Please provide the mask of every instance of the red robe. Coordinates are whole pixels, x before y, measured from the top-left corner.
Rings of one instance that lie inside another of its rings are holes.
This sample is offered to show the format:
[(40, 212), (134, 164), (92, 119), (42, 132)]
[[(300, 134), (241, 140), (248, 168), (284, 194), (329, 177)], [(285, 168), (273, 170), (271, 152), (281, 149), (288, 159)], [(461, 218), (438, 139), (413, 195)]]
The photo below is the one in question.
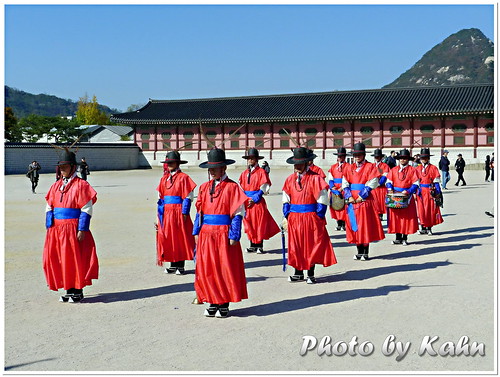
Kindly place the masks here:
[[(229, 225), (212, 225), (204, 224), (201, 228), (196, 249), (195, 289), (199, 301), (214, 304), (222, 304), (230, 302), (238, 302), (244, 299), (248, 298), (242, 250), (239, 241), (233, 245), (229, 245)], [(196, 207), (201, 219), (207, 215), (225, 215), (232, 216), (241, 205), (245, 203), (247, 197), (235, 181), (226, 178), (216, 186), (212, 200), (209, 192), (212, 184), (212, 180), (201, 185), (196, 203)]]
[[(375, 200), (372, 194), (373, 190), (363, 202), (358, 203), (346, 204), (345, 208), (346, 216), (346, 238), (348, 243), (357, 244), (367, 244), (371, 242), (377, 241), (385, 238), (382, 226), (375, 207)], [(350, 184), (351, 192), (353, 199), (358, 199), (360, 190), (354, 189), (351, 185), (365, 185), (370, 181), (377, 178), (379, 174), (374, 164), (367, 161), (365, 161), (362, 167), (356, 173), (356, 163), (348, 165), (344, 170), (344, 179)], [(354, 231), (349, 214), (351, 207), (356, 219), (357, 231)]]
[[(377, 214), (385, 214), (387, 209), (385, 203), (386, 196), (387, 190), (384, 183), (384, 185), (380, 185), (371, 192), (374, 198), (375, 202), (375, 206)], [(390, 168), (385, 162), (374, 163), (376, 167), (379, 175), (379, 179), (386, 173), (390, 172)]]
[(312, 164), (309, 167), (309, 169), (316, 173), (323, 179), (327, 178), (326, 177), (326, 174), (324, 172), (319, 166)]
[[(246, 213), (243, 222), (244, 228), (250, 242), (255, 243), (259, 243), (264, 240), (268, 240), (275, 235), (280, 232), (280, 228), (274, 220), (269, 211), (264, 197), (260, 197), (262, 198), (250, 208), (248, 208), (249, 197), (246, 203)], [(248, 170), (243, 171), (240, 176), (239, 181), (240, 185), (245, 192), (252, 191), (258, 191), (263, 184), (267, 184), (271, 187), (271, 182), (266, 172), (258, 166), (256, 166), (250, 176), (250, 183), (248, 183)]]
[[(329, 170), (330, 175), (332, 176), (334, 180), (333, 189), (338, 191), (342, 193), (342, 179), (344, 170), (349, 164), (345, 161), (341, 166), (337, 163), (331, 166)], [(340, 211), (334, 210), (330, 205), (330, 214), (333, 219), (345, 221), (345, 209), (339, 210)], [(329, 193), (331, 199), (331, 190)]]
[[(79, 218), (70, 219), (54, 219), (54, 225), (47, 229), (43, 253), (43, 267), (45, 276), (49, 289), (56, 291), (62, 288), (66, 290), (73, 288), (80, 289), (92, 284), (92, 279), (98, 279), (98, 261), (94, 239), (90, 231), (85, 231), (85, 238), (78, 242), (77, 233)], [(58, 180), (52, 185), (45, 198), (48, 205), (53, 208), (69, 208), (79, 210), (89, 202), (95, 203), (97, 199), (97, 194), (87, 181), (74, 176), (66, 187), (63, 195), (60, 190), (63, 180)]]
[[(326, 227), (326, 220), (319, 217), (315, 211), (302, 213), (292, 212), (288, 215), (288, 264), (293, 267), (299, 270), (309, 270), (314, 264), (321, 264), (326, 267), (337, 263), (333, 248)], [(317, 174), (309, 170), (303, 175), (301, 182), (302, 189), (298, 186), (296, 173), (292, 174), (286, 179), (282, 190), (289, 196), (291, 205), (302, 204), (307, 204), (316, 205), (321, 191), (325, 189), (328, 190), (328, 184)]]
[[(424, 227), (430, 227), (442, 223), (443, 219), (439, 207), (436, 205), (434, 200), (431, 195), (431, 187), (433, 187), (436, 178), (440, 179), (440, 174), (438, 169), (435, 165), (429, 164), (425, 170), (423, 170), (423, 163), (416, 168), (420, 183), (421, 192), (417, 196), (417, 211), (420, 223)], [(425, 187), (426, 185), (430, 185), (430, 187)]]
[[(414, 195), (411, 195), (411, 199), (407, 208), (400, 208), (398, 209), (388, 208), (388, 233), (412, 234), (417, 232), (418, 228), (418, 222), (417, 209), (414, 197)], [(397, 166), (391, 169), (388, 175), (388, 181), (392, 181), (394, 187), (404, 188), (408, 190), (414, 183), (418, 181), (418, 176), (417, 171), (414, 167), (407, 165), (402, 172), (399, 172), (400, 166)], [(395, 190), (394, 192), (399, 192)]]
[[(193, 233), (193, 225), (190, 215), (185, 220), (182, 212), (182, 203), (176, 203), (172, 204), (163, 204), (163, 219), (162, 223), (158, 215), (157, 250), (157, 263), (160, 267), (164, 262), (175, 262), (189, 260), (193, 260), (193, 251), (195, 246)], [(196, 185), (192, 179), (185, 173), (178, 171), (172, 177), (170, 181), (171, 174), (163, 175), (156, 189), (159, 193), (161, 200), (166, 196), (176, 196), (183, 200), (193, 191)]]

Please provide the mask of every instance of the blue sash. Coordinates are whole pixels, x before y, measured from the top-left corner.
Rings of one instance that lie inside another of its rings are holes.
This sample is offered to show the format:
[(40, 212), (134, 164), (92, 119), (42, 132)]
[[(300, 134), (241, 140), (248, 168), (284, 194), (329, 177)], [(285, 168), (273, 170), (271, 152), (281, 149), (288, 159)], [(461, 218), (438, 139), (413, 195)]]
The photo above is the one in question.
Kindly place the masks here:
[(316, 212), (317, 206), (316, 202), (312, 204), (291, 204), (290, 211), (290, 212), (299, 213)]
[(350, 187), (351, 190), (360, 191), (364, 189), (365, 185), (363, 184), (351, 184)]
[(334, 184), (338, 184), (340, 183), (341, 185), (342, 181), (342, 178), (334, 178), (333, 180)]
[(403, 188), (397, 187), (393, 187), (394, 190), (400, 192), (407, 190), (405, 191), (407, 191), (411, 188)]
[(357, 222), (354, 210), (353, 204), (351, 203), (349, 203), (347, 207), (347, 213), (349, 217), (351, 227), (352, 231), (356, 232), (358, 229)]
[(231, 217), (228, 215), (226, 215), (204, 214), (202, 218), (203, 218), (203, 225), (230, 225), (231, 223)]
[(79, 218), (81, 211), (80, 209), (76, 208), (69, 208), (55, 207), (54, 210), (54, 218), (60, 220), (70, 219), (74, 219)]
[(163, 197), (163, 204), (182, 204), (182, 198), (179, 196), (170, 196), (168, 195)]
[(420, 187), (424, 187), (427, 188), (431, 187), (431, 184), (420, 184)]
[(244, 191), (244, 192), (247, 197), (251, 197), (259, 192), (261, 190), (257, 190), (255, 191)]

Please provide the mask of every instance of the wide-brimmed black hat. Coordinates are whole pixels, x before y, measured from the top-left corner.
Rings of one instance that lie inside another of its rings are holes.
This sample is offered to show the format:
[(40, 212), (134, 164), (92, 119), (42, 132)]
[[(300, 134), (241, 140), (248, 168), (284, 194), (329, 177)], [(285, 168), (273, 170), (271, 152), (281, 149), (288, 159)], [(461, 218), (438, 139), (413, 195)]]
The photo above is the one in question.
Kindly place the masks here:
[(305, 163), (312, 160), (316, 157), (317, 157), (312, 151), (304, 147), (299, 147), (294, 149), (293, 150), (293, 156), (287, 159), (286, 162), (289, 164), (300, 164)]
[(421, 148), (420, 157), (427, 157), (434, 156), (430, 154), (430, 149), (428, 148)]
[(226, 159), (225, 153), (224, 149), (214, 148), (209, 151), (208, 156), (208, 161), (204, 162), (199, 165), (200, 168), (213, 168), (225, 166), (235, 163), (235, 160), (230, 159)]
[(343, 156), (347, 155), (347, 153), (346, 148), (342, 147), (341, 147), (336, 150), (338, 151), (333, 153), (334, 155), (338, 155), (340, 156), (345, 155)]
[(366, 147), (364, 143), (356, 143), (353, 148), (353, 149), (350, 153), (350, 155), (362, 154), (366, 154)]
[(241, 157), (244, 159), (255, 158), (259, 160), (264, 158), (264, 156), (260, 156), (259, 153), (259, 151), (255, 148), (250, 148), (247, 153), (247, 155)]
[(407, 149), (402, 149), (395, 158), (396, 159), (406, 158), (410, 160), (412, 159), (412, 157), (410, 151)]
[(75, 153), (65, 149), (61, 155), (60, 154), (60, 158), (57, 164), (55, 165), (58, 166), (67, 164), (74, 165), (78, 165), (77, 160), (76, 162), (76, 157)]
[(382, 149), (375, 149), (374, 153), (370, 156), (377, 157), (383, 157), (386, 155), (382, 153)]
[(180, 164), (185, 164), (188, 162), (184, 160), (181, 160), (180, 153), (177, 151), (169, 151), (166, 156), (165, 161), (161, 161), (161, 163), (177, 162)]

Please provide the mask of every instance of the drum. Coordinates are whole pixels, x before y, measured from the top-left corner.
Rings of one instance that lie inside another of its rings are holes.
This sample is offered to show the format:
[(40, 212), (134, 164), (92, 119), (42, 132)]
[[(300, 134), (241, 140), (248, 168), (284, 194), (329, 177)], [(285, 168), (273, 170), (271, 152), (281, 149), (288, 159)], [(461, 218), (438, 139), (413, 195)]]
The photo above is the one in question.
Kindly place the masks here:
[(388, 193), (386, 196), (385, 200), (385, 204), (387, 208), (397, 209), (406, 208), (408, 207), (411, 196), (409, 195), (405, 195), (401, 193)]
[(341, 195), (333, 194), (332, 193), (331, 200), (331, 206), (334, 210), (339, 211), (343, 209), (345, 205), (345, 201), (342, 197)]

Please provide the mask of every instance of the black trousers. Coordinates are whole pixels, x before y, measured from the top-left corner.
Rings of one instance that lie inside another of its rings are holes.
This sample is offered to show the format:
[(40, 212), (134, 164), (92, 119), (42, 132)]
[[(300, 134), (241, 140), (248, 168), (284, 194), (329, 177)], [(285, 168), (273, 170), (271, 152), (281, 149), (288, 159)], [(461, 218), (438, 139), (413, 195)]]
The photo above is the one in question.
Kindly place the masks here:
[[(314, 264), (308, 271), (307, 269), (307, 275), (308, 277), (312, 277), (314, 276), (315, 266)], [(303, 276), (304, 274), (305, 273), (301, 270), (295, 269), (295, 271), (294, 275)]]
[(462, 181), (464, 185), (466, 184), (465, 180), (463, 176), (464, 171), (457, 171), (458, 177), (458, 179), (456, 183), (457, 186), (459, 182)]
[(185, 261), (178, 261), (176, 262), (169, 262), (171, 263), (171, 267), (184, 268), (185, 264)]

